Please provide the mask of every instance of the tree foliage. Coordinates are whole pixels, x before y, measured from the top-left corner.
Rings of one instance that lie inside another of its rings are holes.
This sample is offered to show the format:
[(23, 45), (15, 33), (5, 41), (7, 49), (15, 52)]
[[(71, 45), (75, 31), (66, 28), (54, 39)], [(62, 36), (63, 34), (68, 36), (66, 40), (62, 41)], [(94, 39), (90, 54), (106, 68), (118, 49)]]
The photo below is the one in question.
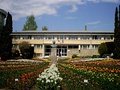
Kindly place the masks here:
[(107, 54), (108, 50), (106, 43), (101, 43), (98, 49), (98, 51), (101, 57), (102, 56), (105, 54)]
[(43, 26), (45, 27), (42, 27), (42, 31), (48, 31), (48, 30), (47, 26)]
[(104, 42), (106, 43), (101, 43), (98, 49), (98, 51), (100, 55), (100, 57), (101, 57), (106, 54), (112, 55), (111, 54), (113, 53), (114, 47), (114, 42)]
[(2, 59), (2, 60), (6, 60), (11, 58), (12, 54), (12, 36), (10, 35), (12, 32), (12, 17), (10, 13), (8, 12), (6, 20), (6, 22), (5, 26), (3, 26), (0, 37), (0, 44), (1, 42), (0, 47), (0, 55)]
[(34, 51), (34, 47), (31, 47), (29, 43), (25, 41), (24, 41), (19, 44), (21, 53), (22, 54), (22, 58), (24, 58), (27, 59), (25, 58), (29, 59), (33, 58)]
[(36, 23), (34, 15), (31, 15), (27, 17), (27, 20), (25, 25), (24, 26), (23, 31), (32, 30), (36, 30), (37, 28), (37, 23)]
[(116, 59), (120, 59), (120, 4), (119, 7), (119, 11), (118, 13), (118, 8), (116, 6), (115, 15), (115, 22), (114, 26), (115, 24), (114, 33), (114, 48), (115, 46), (114, 50), (113, 55), (114, 53), (114, 58)]
[(107, 42), (106, 41), (107, 51), (108, 49), (107, 54), (109, 54), (113, 53), (114, 47), (114, 42)]
[(29, 49), (30, 46), (28, 42), (26, 41), (22, 41), (24, 42), (19, 43), (19, 45), (21, 53), (23, 53), (25, 49)]

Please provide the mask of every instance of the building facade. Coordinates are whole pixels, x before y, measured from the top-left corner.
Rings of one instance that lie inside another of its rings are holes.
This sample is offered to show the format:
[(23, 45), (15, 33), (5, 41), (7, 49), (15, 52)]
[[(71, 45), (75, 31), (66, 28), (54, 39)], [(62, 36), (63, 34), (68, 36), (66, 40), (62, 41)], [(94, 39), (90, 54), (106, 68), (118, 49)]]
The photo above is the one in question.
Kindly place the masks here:
[(20, 50), (19, 49), (19, 43), (26, 41), (30, 43), (34, 48), (35, 56), (45, 57), (49, 57), (49, 56), (51, 52), (51, 45), (54, 40), (57, 46), (57, 53), (56, 51), (57, 56), (66, 57), (72, 57), (73, 54), (77, 54), (79, 56), (86, 56), (99, 55), (98, 50), (100, 44), (104, 42), (112, 42), (114, 39), (114, 32), (94, 31), (23, 31), (19, 32), (14, 32), (11, 34), (13, 37), (12, 44), (13, 42), (13, 48)]

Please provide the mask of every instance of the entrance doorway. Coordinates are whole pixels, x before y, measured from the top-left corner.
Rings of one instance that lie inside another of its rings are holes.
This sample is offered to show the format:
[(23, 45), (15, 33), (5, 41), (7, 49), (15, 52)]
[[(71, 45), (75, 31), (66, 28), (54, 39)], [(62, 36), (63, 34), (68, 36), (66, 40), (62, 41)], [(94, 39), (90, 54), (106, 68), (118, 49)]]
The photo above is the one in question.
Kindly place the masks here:
[[(57, 45), (56, 50), (57, 48), (56, 52), (57, 56), (62, 56), (60, 57), (64, 56), (67, 56), (67, 46), (59, 45)], [(45, 56), (49, 56), (51, 53), (51, 46), (49, 45), (45, 45), (45, 53), (44, 51), (45, 55)]]
[(67, 46), (57, 46), (57, 56), (61, 56), (62, 57), (63, 56), (67, 56)]

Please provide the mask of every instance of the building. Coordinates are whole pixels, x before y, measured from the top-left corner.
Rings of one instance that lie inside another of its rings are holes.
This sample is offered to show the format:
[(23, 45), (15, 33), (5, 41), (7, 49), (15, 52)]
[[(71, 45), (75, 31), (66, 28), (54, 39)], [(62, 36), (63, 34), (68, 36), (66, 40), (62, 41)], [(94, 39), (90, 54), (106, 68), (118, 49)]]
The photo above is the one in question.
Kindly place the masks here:
[(51, 45), (54, 40), (57, 46), (57, 56), (66, 57), (72, 57), (73, 54), (77, 54), (79, 56), (86, 56), (99, 55), (98, 50), (100, 44), (104, 42), (110, 42), (114, 40), (114, 32), (106, 31), (21, 31), (19, 32), (14, 32), (11, 34), (13, 37), (13, 48), (19, 49), (19, 43), (23, 41), (26, 41), (30, 43), (32, 47), (33, 45), (34, 47), (34, 51), (36, 56), (45, 57), (49, 57), (49, 56), (51, 52)]
[(6, 20), (4, 20), (7, 14), (7, 12), (2, 9), (0, 9), (0, 34), (3, 26), (4, 26), (4, 21)]

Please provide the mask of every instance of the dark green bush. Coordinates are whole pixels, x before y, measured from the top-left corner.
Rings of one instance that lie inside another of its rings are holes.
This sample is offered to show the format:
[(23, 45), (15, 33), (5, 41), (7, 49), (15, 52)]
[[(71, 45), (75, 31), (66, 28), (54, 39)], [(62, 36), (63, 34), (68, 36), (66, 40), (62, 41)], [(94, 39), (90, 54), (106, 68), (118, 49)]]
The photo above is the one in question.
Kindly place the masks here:
[(79, 57), (76, 55), (78, 54), (73, 54), (72, 57), (73, 58)]

